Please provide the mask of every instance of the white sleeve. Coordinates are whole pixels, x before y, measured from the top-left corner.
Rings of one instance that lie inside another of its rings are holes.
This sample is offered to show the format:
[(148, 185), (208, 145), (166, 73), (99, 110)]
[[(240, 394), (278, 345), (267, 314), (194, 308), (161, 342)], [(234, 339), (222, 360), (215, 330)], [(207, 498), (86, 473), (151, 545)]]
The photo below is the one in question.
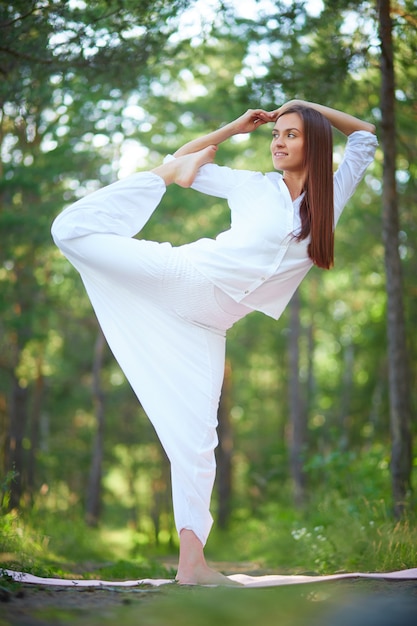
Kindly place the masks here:
[(364, 175), (367, 168), (373, 160), (378, 143), (377, 139), (375, 135), (366, 131), (356, 131), (349, 136), (347, 142), (343, 159), (339, 167), (334, 176), (334, 195), (335, 217), (336, 224), (348, 200), (353, 194)]
[(224, 198), (228, 198), (233, 190), (247, 182), (253, 176), (257, 176), (257, 172), (245, 170), (236, 170), (228, 167), (210, 163), (201, 167), (192, 185), (192, 188), (207, 195)]
[[(247, 182), (250, 177), (258, 175), (257, 172), (246, 170), (237, 170), (224, 166), (220, 166), (216, 164), (209, 163), (200, 167), (191, 188), (207, 195), (227, 199), (232, 191), (237, 187)], [(171, 155), (167, 155), (164, 160), (164, 163), (176, 158)]]

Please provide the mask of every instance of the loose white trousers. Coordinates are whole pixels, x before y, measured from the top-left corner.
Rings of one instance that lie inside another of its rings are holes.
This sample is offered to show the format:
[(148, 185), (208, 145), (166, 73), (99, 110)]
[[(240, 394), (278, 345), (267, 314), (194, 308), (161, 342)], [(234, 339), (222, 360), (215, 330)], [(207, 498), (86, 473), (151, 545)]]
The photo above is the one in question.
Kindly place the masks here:
[[(110, 215), (117, 201), (118, 220), (124, 212), (117, 183), (89, 196), (66, 209), (55, 221), (52, 230), (55, 241), (80, 274), (109, 345), (155, 429), (170, 461), (174, 515), (177, 531), (190, 528), (205, 545), (213, 521), (209, 509), (215, 474), (215, 459), (217, 412), (224, 373), (225, 331), (251, 310), (234, 302), (191, 266), (181, 253), (181, 248), (174, 248), (169, 244), (135, 239), (113, 232), (118, 229)], [(127, 205), (134, 203), (142, 217), (142, 228), (158, 204), (165, 188), (160, 178), (152, 173), (142, 173), (147, 192), (141, 195), (137, 176), (130, 192), (126, 181), (121, 181)], [(97, 233), (74, 236), (74, 213), (81, 229), (87, 210), (89, 225), (97, 212)], [(110, 232), (106, 233), (107, 210)]]

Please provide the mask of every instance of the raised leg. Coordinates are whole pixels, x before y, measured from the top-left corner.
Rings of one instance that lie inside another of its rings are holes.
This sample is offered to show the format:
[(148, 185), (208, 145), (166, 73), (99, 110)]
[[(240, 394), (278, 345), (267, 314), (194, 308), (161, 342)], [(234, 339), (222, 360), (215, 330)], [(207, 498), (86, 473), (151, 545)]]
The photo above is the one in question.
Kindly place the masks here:
[(176, 158), (153, 169), (152, 171), (163, 179), (166, 185), (175, 183), (183, 187), (189, 187), (192, 183), (200, 167), (205, 164), (214, 162), (217, 147), (213, 145), (206, 148), (200, 151)]

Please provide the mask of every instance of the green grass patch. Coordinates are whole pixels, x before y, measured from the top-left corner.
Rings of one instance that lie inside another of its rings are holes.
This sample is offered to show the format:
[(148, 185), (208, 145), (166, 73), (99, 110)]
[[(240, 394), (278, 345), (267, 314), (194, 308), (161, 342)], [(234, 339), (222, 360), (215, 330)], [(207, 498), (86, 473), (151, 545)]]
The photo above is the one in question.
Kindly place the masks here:
[[(215, 524), (206, 549), (208, 560), (218, 562), (234, 564), (244, 564), (238, 570), (251, 572), (257, 569), (285, 573), (329, 574), (340, 572), (381, 572), (417, 567), (417, 516), (413, 509), (399, 522), (392, 518), (386, 460), (377, 448), (365, 457), (338, 453), (326, 458), (315, 458), (310, 467), (311, 490), (308, 503), (302, 511), (294, 509), (289, 484), (267, 485), (265, 496), (249, 508), (246, 502), (235, 508), (233, 520), (228, 531), (220, 531)], [(19, 514), (3, 505), (0, 517), (0, 566), (43, 576), (57, 576), (71, 578), (134, 579), (154, 577), (173, 578), (174, 571), (161, 565), (165, 556), (177, 556), (177, 546), (168, 543), (157, 546), (141, 527), (140, 532), (131, 527), (116, 527), (113, 520), (106, 520), (96, 529), (84, 524), (82, 507), (74, 505), (66, 509), (36, 506)]]
[(362, 499), (356, 501), (350, 498), (341, 498), (338, 492), (317, 494), (306, 511), (299, 512), (285, 503), (270, 503), (259, 508), (256, 515), (244, 518), (244, 513), (228, 534), (222, 534), (215, 531), (209, 542), (207, 554), (211, 557), (226, 560), (237, 560), (257, 563), (262, 568), (283, 573), (328, 574), (340, 572), (382, 572), (417, 567), (417, 518), (412, 514), (398, 522), (394, 520), (384, 501), (372, 502)]
[(83, 521), (81, 511), (74, 511), (69, 515), (47, 511), (32, 511), (20, 514), (14, 511), (0, 515), (0, 568), (11, 569), (45, 577), (81, 578), (134, 579), (154, 577), (172, 577), (172, 572), (163, 567), (154, 556), (146, 554), (131, 554), (133, 542), (129, 531), (125, 531), (126, 537), (121, 541), (119, 534), (113, 543), (108, 539), (115, 536), (104, 528), (91, 528)]

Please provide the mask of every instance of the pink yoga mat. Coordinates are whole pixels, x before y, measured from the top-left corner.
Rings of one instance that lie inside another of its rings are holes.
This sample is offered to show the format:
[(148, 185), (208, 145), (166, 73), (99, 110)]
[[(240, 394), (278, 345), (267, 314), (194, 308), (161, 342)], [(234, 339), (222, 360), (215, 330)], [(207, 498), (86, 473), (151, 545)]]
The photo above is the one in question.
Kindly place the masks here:
[[(240, 583), (245, 587), (265, 587), (323, 582), (342, 579), (357, 578), (379, 579), (403, 581), (417, 579), (417, 568), (385, 573), (348, 573), (320, 576), (290, 575), (279, 575), (251, 576), (243, 574), (234, 574), (227, 577), (232, 580)], [(4, 569), (0, 572), (11, 577), (17, 582), (40, 585), (75, 587), (132, 587), (141, 585), (158, 586), (175, 583), (172, 579), (145, 579), (126, 581), (80, 580), (38, 577), (27, 573)]]

